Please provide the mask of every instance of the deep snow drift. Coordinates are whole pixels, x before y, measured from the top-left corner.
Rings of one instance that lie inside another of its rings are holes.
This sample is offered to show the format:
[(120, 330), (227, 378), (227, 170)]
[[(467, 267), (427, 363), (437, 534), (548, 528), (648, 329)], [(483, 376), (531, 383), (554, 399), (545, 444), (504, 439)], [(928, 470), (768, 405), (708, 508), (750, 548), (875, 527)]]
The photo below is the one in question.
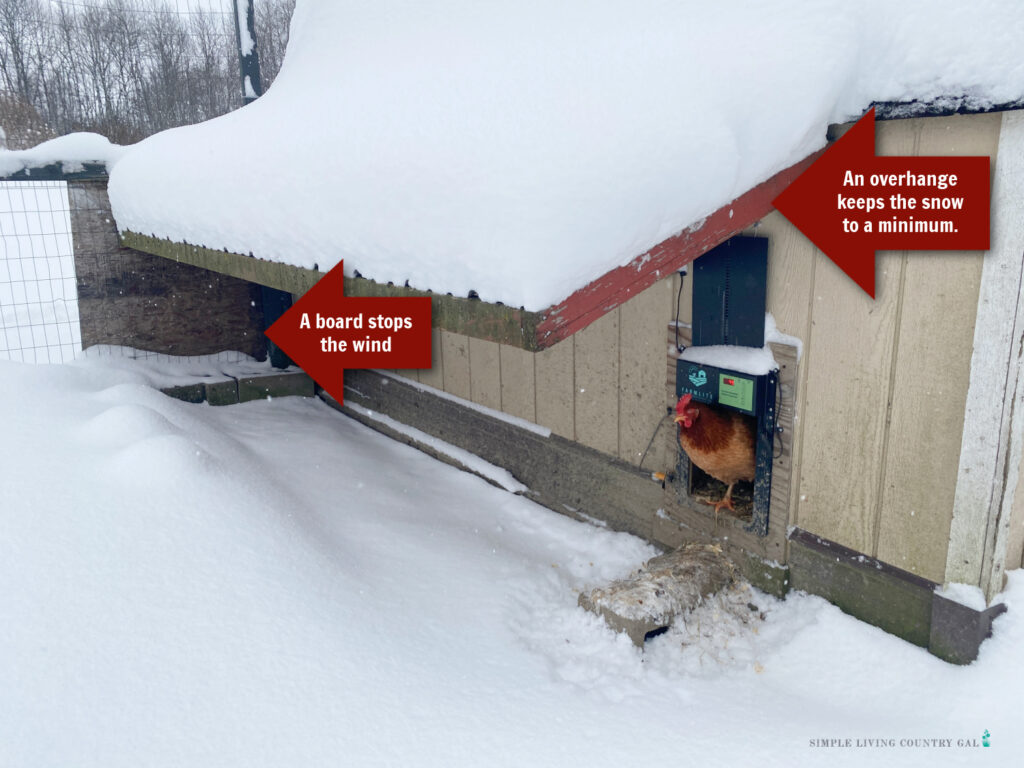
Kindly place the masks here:
[[(922, 765), (1016, 765), (1024, 745), (1018, 703), (1024, 684), (1024, 579), (1013, 572), (1004, 615), (974, 665), (960, 669), (846, 615), (819, 599), (795, 594), (782, 603), (752, 591), (729, 593), (639, 651), (576, 605), (577, 591), (623, 575), (654, 551), (639, 540), (562, 517), (374, 433), (314, 400), (290, 398), (219, 408), (174, 402), (148, 386), (144, 376), (89, 359), (65, 366), (0, 365), (0, 766), (325, 766)], [(987, 729), (992, 747), (821, 748), (808, 746), (811, 739), (980, 739)]]
[(503, 0), (482, 3), (477, 0), (298, 0), (283, 68), (268, 94), (247, 107), (204, 124), (167, 131), (130, 148), (112, 171), (110, 193), (119, 228), (326, 270), (343, 258), (350, 273), (464, 296), (474, 288), (483, 299), (540, 310), (713, 212), (760, 182), (825, 145), (827, 124), (856, 118), (874, 101), (966, 99), (967, 105), (982, 107), (1024, 98), (1024, 58), (1013, 54), (1024, 34), (1020, 2), (940, 0), (761, 0), (739, 4), (668, 0)]

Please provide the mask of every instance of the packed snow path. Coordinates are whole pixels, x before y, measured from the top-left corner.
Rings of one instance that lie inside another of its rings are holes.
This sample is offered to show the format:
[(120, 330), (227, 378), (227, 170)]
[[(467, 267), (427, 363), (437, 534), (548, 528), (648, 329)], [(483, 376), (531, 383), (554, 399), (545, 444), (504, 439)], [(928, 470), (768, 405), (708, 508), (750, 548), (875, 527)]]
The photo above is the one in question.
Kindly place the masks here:
[[(577, 591), (626, 574), (654, 551), (636, 538), (570, 520), (381, 436), (316, 401), (293, 398), (216, 408), (167, 399), (135, 373), (88, 360), (67, 366), (0, 365), (0, 766), (307, 766), (944, 765), (1015, 765), (1023, 745), (1019, 713), (1024, 635), (1024, 580), (1014, 572), (1005, 614), (974, 665), (957, 669), (816, 599), (798, 594), (781, 603), (751, 591), (737, 597), (758, 607), (749, 617), (718, 601), (640, 650), (576, 605)], [(809, 746), (813, 739), (980, 739), (987, 728), (992, 747), (825, 748)]]

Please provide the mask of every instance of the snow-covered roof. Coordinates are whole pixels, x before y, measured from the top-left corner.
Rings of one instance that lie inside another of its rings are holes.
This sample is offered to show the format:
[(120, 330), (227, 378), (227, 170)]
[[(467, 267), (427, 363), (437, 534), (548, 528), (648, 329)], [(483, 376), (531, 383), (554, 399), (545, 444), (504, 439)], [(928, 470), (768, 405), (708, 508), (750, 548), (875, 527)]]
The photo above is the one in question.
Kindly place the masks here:
[(1024, 37), (1024, 11), (1020, 2), (781, 0), (727, 5), (694, 0), (562, 0), (556, 4), (531, 0), (382, 0), (372, 3), (337, 0), (298, 0), (283, 68), (270, 91), (252, 105), (212, 121), (155, 135), (128, 150), (111, 173), (110, 194), (119, 229), (325, 270), (344, 258), (347, 272), (463, 296), (475, 289), (482, 299), (539, 311), (682, 230), (824, 145), (827, 125), (857, 117), (873, 101), (956, 101), (980, 109), (1024, 99), (1024, 59), (1010, 54)]
[(71, 133), (70, 134), (47, 141), (29, 149), (8, 151), (0, 151), (0, 176), (6, 176), (27, 170), (30, 177), (32, 170), (60, 163), (64, 173), (73, 173), (81, 170), (86, 163), (110, 167), (122, 156), (127, 148), (113, 144), (105, 137), (94, 133)]

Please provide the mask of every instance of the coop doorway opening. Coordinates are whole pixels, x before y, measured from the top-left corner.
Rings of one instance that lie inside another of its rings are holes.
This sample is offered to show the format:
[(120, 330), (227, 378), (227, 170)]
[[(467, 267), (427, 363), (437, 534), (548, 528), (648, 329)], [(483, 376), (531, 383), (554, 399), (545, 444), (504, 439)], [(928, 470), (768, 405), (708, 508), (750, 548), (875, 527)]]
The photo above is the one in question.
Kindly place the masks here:
[(676, 421), (678, 428), (677, 490), (693, 505), (712, 505), (716, 521), (721, 513), (741, 520), (747, 530), (762, 536), (767, 534), (776, 415), (778, 368), (765, 346), (768, 239), (760, 237), (734, 237), (698, 258), (693, 264), (693, 345), (676, 359)]

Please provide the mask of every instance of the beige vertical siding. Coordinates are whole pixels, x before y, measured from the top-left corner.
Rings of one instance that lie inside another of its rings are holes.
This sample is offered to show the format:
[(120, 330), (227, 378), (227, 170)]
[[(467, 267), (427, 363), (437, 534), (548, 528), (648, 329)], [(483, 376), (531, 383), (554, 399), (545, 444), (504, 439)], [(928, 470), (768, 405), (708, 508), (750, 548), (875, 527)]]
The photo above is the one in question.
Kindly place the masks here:
[[(666, 318), (672, 313), (672, 280), (663, 280), (621, 306), (619, 312), (620, 341), (619, 345), (618, 416), (618, 457), (632, 465), (637, 465), (660, 424), (666, 433), (664, 424), (667, 406), (664, 388), (666, 347), (664, 337), (648, 332), (650, 328), (665, 327)], [(644, 460), (644, 468), (664, 470), (674, 463), (674, 455), (669, 462), (665, 441), (658, 441)]]
[[(678, 277), (674, 276), (651, 287), (569, 339), (537, 354), (445, 331), (435, 331), (434, 369), (419, 372), (419, 381), (455, 395), (546, 426), (555, 433), (636, 465), (657, 430), (657, 436), (644, 462), (644, 470), (665, 471), (675, 463), (671, 424), (664, 420), (669, 398), (665, 389), (666, 348), (663, 330), (668, 319), (674, 317)], [(685, 291), (682, 303), (683, 319), (689, 319), (689, 290)], [(661, 330), (658, 336), (649, 332), (654, 326)]]
[(877, 555), (880, 559), (939, 582), (943, 579), (956, 481), (966, 400), (974, 322), (980, 277), (979, 254), (913, 254), (907, 257), (895, 366), (893, 373), (892, 402), (886, 446), (886, 460), (877, 534)]
[(444, 388), (443, 370), (444, 364), (442, 346), (442, 331), (438, 328), (432, 328), (432, 368), (419, 371), (419, 381), (424, 384), (440, 389)]
[(502, 344), (500, 350), (500, 373), (501, 407), (508, 414), (537, 423), (537, 403), (535, 381), (535, 354)]
[(575, 416), (574, 401), (575, 397), (574, 376), (574, 341), (572, 337), (535, 355), (535, 382), (537, 423), (568, 439), (575, 439)]
[(470, 380), (471, 399), (475, 402), (497, 410), (501, 410), (501, 377), (499, 345), (495, 342), (474, 338), (469, 338)]
[[(807, 353), (808, 372), (803, 415), (805, 443), (799, 483), (801, 525), (858, 551), (874, 554), (877, 542), (879, 497), (883, 474), (890, 389), (904, 272), (904, 258), (902, 253), (880, 252), (876, 259), (876, 298), (872, 300), (829, 260), (818, 253), (811, 306), (812, 322)], [(889, 126), (883, 124), (877, 129), (877, 151), (881, 154), (914, 155), (917, 131), (905, 130), (908, 124)]]
[[(891, 394), (892, 405), (886, 442), (886, 461), (876, 537), (878, 558), (941, 583), (943, 579), (957, 473), (950, 468), (958, 466), (982, 263), (981, 253), (912, 253), (906, 256)], [(985, 116), (964, 120), (917, 121), (912, 130), (882, 132), (881, 150), (887, 149), (885, 138), (891, 133), (911, 133), (915, 139), (914, 154), (929, 156), (956, 155), (995, 155), (998, 137), (998, 116)]]
[(618, 456), (619, 438), (619, 380), (620, 326), (618, 310), (613, 310), (574, 336), (575, 356), (574, 404), (575, 408), (575, 439), (582, 444), (614, 456)]
[(471, 399), (470, 350), (469, 337), (441, 330), (441, 343), (442, 355), (444, 362), (442, 374), (443, 378), (443, 389), (452, 394), (467, 399)]
[[(879, 253), (877, 260), (877, 298), (873, 303), (825, 258), (815, 253), (809, 333), (805, 339), (805, 390), (800, 414), (803, 442), (793, 517), (800, 526), (937, 582), (943, 579), (962, 429), (982, 259), (982, 253), (912, 253)], [(878, 153), (892, 155), (994, 155), (998, 132), (998, 116), (987, 115), (878, 123)]]
[(799, 478), (800, 526), (862, 552), (872, 553), (874, 548), (877, 501), (881, 478), (895, 322), (899, 301), (901, 255), (879, 255), (876, 294), (874, 302), (833, 264), (819, 256), (815, 271), (814, 300), (812, 327), (803, 362), (809, 367), (801, 412), (803, 447)]
[[(805, 342), (810, 338), (813, 297), (812, 289), (818, 252), (801, 233), (777, 212), (773, 212), (748, 233), (769, 238), (767, 305), (780, 330)], [(797, 412), (786, 416), (792, 424), (787, 442), (788, 455), (784, 458), (790, 469), (788, 525), (799, 525), (800, 489), (792, 467), (799, 465), (804, 421), (797, 421)], [(786, 372), (793, 391), (802, 393), (805, 389), (807, 366), (793, 360), (786, 363), (797, 370)], [(773, 482), (773, 496), (777, 495), (777, 485)], [(773, 501), (773, 507), (776, 511), (781, 507)], [(795, 400), (794, 407), (801, 401)]]

